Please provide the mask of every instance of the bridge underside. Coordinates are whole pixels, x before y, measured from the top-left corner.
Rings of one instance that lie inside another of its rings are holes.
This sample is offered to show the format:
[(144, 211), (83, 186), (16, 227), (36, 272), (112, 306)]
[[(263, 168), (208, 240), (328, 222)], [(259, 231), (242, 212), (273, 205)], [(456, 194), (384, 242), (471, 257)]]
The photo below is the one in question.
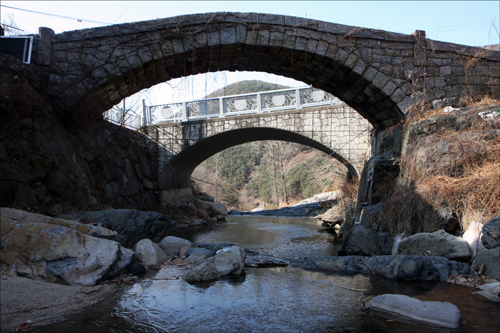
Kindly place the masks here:
[[(222, 45), (215, 49), (210, 47), (197, 49), (165, 59), (152, 60), (143, 66), (110, 81), (88, 95), (76, 104), (86, 106), (87, 110), (100, 114), (120, 102), (121, 98), (171, 79), (202, 73), (221, 71), (258, 71), (279, 75), (301, 81), (316, 88), (321, 89), (338, 97), (358, 112), (376, 128), (386, 128), (394, 125), (406, 118), (396, 102), (401, 102), (402, 94), (394, 101), (390, 96), (397, 86), (389, 84), (388, 89), (382, 90), (386, 86), (379, 87), (371, 81), (378, 75), (382, 81), (388, 82), (389, 78), (374, 68), (363, 76), (359, 71), (363, 71), (369, 66), (357, 56), (339, 51), (343, 58), (337, 61), (324, 55), (319, 55), (305, 50), (299, 51), (280, 47), (258, 46), (250, 46), (242, 44), (237, 45)], [(103, 92), (112, 90), (125, 85), (128, 90), (119, 93), (117, 100), (107, 101), (107, 94), (103, 97)], [(225, 54), (231, 54), (231, 58), (224, 60)], [(209, 59), (219, 59), (217, 64)], [(138, 76), (146, 80), (137, 80)]]
[(359, 178), (359, 174), (355, 167), (342, 156), (337, 153), (330, 148), (314, 140), (300, 134), (294, 132), (273, 128), (246, 128), (228, 131), (207, 138), (185, 149), (169, 161), (169, 165), (164, 167), (159, 179), (161, 190), (170, 190), (189, 189), (191, 180), (190, 176), (197, 166), (205, 160), (219, 152), (231, 147), (241, 144), (255, 141), (268, 140), (278, 140), (292, 142), (309, 146), (330, 155), (346, 166), (349, 176)]

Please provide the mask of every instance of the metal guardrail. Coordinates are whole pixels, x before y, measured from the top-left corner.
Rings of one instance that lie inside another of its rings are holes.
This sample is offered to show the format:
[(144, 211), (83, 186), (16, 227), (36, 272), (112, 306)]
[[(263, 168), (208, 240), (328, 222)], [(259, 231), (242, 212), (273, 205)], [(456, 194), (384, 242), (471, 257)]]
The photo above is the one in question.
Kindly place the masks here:
[(183, 122), (187, 121), (205, 119), (213, 117), (220, 117), (277, 111), (291, 109), (300, 109), (307, 107), (336, 104), (342, 104), (341, 100), (331, 94), (309, 86), (290, 89), (286, 89), (220, 97), (196, 100), (187, 102), (147, 106), (143, 99), (143, 126), (163, 123), (176, 122)]

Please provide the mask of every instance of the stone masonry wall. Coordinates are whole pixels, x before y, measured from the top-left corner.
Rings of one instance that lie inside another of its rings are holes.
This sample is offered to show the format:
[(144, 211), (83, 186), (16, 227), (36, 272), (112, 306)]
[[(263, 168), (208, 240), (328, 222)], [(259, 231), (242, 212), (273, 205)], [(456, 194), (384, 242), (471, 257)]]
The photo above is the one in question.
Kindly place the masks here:
[(354, 110), (345, 104), (306, 108), (300, 110), (278, 111), (233, 117), (216, 118), (200, 121), (170, 123), (154, 126), (151, 129), (157, 132), (153, 135), (165, 149), (160, 157), (159, 174), (167, 166), (167, 162), (184, 149), (198, 143), (207, 138), (223, 132), (244, 128), (277, 128), (297, 133), (312, 139), (334, 150), (355, 166), (357, 170), (361, 172), (363, 164), (370, 156), (370, 144), (372, 125)]
[(66, 124), (55, 116), (44, 92), (43, 77), (36, 66), (25, 65), (15, 58), (0, 54), (1, 69), (0, 116), (1, 121), (0, 134), (0, 206), (20, 208), (20, 209), (54, 215), (76, 210), (87, 210), (101, 206), (111, 206), (115, 208), (129, 208), (144, 209), (156, 207), (157, 174), (154, 166), (157, 161), (156, 155), (158, 151), (143, 137), (136, 133), (101, 120), (81, 128), (78, 123)]

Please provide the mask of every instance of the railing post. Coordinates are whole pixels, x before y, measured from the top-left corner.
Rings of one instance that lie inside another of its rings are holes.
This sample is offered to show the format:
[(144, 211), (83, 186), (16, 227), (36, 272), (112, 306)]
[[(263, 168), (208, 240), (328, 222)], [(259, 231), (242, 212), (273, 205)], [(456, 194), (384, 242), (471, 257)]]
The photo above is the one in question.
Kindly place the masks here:
[(187, 104), (188, 103), (184, 102), (182, 104), (182, 121), (186, 121), (188, 120), (187, 109)]
[(223, 97), (219, 97), (219, 117), (221, 118), (225, 117), (224, 112), (224, 108)]
[(148, 115), (147, 108), (145, 103), (145, 99), (142, 100), (143, 108), (143, 118), (142, 125), (147, 127), (148, 123), (151, 123), (150, 119), (148, 122)]
[(300, 109), (302, 108), (300, 96), (300, 89), (296, 89), (295, 91), (296, 97), (296, 109)]
[(257, 93), (257, 113), (262, 113), (262, 105), (261, 101), (262, 103), (261, 94), (259, 93)]

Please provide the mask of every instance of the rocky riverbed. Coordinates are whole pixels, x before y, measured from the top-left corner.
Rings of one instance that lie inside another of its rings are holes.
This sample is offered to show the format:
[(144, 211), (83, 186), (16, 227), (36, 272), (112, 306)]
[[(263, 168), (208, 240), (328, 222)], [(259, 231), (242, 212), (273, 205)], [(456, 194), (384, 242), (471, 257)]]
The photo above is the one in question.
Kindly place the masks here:
[[(494, 263), (485, 260), (481, 253), (499, 249), (499, 217), (482, 226), (483, 231), (469, 242), (439, 231), (430, 235), (420, 234), (404, 239), (399, 245), (400, 255), (303, 257), (274, 258), (231, 243), (197, 244), (181, 238), (169, 236), (174, 227), (173, 221), (158, 213), (122, 210), (72, 214), (73, 220), (45, 216), (7, 208), (1, 208), (2, 244), (1, 248), (2, 292), (2, 330), (14, 329), (31, 319), (31, 325), (38, 325), (95, 303), (115, 290), (108, 281), (126, 281), (139, 275), (149, 267), (158, 267), (166, 263), (184, 266), (186, 273), (182, 278), (193, 283), (216, 280), (222, 277), (245, 274), (245, 267), (291, 266), (332, 272), (373, 274), (393, 279), (419, 281), (445, 281), (478, 286), (496, 281), (489, 276), (496, 274)], [(492, 301), (498, 301), (498, 290), (494, 289), (480, 290), (480, 295)], [(465, 262), (471, 258), (469, 251), (474, 246), (480, 249), (476, 254), (474, 263), (483, 266), (482, 270)], [(431, 256), (426, 251), (436, 252), (451, 247), (441, 255)], [(464, 246), (468, 255), (464, 257), (463, 250), (453, 250)], [(415, 243), (424, 245), (427, 250), (419, 248)], [(435, 250), (428, 244), (439, 244)], [(120, 280), (116, 280), (116, 276), (125, 276)], [(23, 298), (18, 302), (12, 301), (18, 298)], [(305, 203), (312, 206), (319, 203)], [(49, 297), (56, 294), (57, 298)]]

